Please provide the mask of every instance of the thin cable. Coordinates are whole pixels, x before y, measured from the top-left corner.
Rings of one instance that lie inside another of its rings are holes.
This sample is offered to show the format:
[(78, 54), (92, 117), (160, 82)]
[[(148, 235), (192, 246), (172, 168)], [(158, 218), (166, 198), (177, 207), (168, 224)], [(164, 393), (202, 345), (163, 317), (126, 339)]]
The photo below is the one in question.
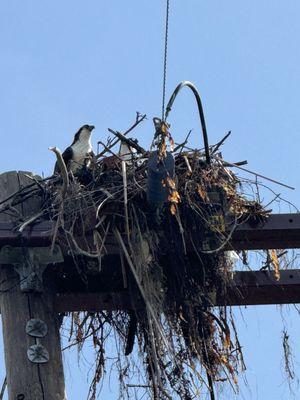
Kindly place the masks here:
[(237, 168), (248, 173), (269, 181), (281, 186), (285, 187), (292, 190), (295, 190), (295, 188), (290, 186), (286, 184), (273, 179), (263, 175), (250, 170), (243, 167), (235, 163), (231, 163), (226, 161), (222, 159), (216, 155), (214, 155), (215, 158), (222, 163), (223, 163), (223, 165)]
[(166, 120), (172, 108), (174, 102), (180, 90), (184, 87), (189, 87), (192, 91), (195, 97), (197, 104), (200, 120), (201, 122), (202, 132), (204, 144), (206, 159), (207, 164), (210, 164), (210, 154), (208, 138), (206, 126), (204, 113), (201, 100), (200, 95), (197, 89), (194, 85), (194, 84), (189, 81), (182, 81), (175, 89), (168, 103), (166, 109), (165, 118)]
[(168, 46), (168, 41), (169, 21), (170, 0), (167, 0), (166, 9), (165, 31), (165, 37), (164, 56), (163, 77), (162, 99), (162, 121), (166, 120), (165, 119), (165, 106), (166, 88), (167, 70), (167, 66)]

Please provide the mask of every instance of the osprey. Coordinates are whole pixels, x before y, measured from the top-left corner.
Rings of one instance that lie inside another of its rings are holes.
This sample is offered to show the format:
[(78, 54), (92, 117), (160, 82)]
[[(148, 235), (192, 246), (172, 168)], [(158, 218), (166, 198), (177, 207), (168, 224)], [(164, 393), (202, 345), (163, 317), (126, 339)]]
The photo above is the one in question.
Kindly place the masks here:
[[(83, 125), (74, 136), (74, 140), (70, 146), (66, 148), (62, 155), (68, 171), (75, 173), (85, 166), (89, 166), (90, 162), (90, 158), (94, 155), (92, 148), (91, 141), (91, 135), (92, 131), (95, 127), (92, 125)], [(60, 168), (56, 162), (54, 170), (54, 173), (60, 173)]]
[(122, 141), (121, 142), (118, 155), (122, 160), (128, 162), (132, 161), (133, 157), (137, 150), (129, 146), (126, 142)]

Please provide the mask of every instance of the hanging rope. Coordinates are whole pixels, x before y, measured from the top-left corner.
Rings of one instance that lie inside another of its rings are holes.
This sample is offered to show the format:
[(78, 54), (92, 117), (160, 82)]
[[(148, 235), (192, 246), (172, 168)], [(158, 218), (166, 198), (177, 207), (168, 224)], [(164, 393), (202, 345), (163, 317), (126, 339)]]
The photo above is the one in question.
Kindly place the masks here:
[(167, 69), (167, 65), (168, 45), (168, 40), (169, 20), (170, 0), (167, 0), (166, 9), (165, 31), (165, 38), (164, 55), (163, 76), (162, 98), (162, 121), (166, 120), (165, 119), (165, 103), (166, 89)]

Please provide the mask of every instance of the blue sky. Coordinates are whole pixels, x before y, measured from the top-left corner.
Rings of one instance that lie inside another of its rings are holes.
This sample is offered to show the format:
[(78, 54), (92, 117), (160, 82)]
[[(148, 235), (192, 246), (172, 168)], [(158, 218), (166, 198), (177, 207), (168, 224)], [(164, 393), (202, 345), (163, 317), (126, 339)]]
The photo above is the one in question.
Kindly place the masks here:
[[(143, 146), (147, 146), (151, 141), (153, 132), (152, 117), (161, 115), (162, 58), (165, 0), (137, 1), (91, 0), (84, 3), (78, 0), (24, 1), (9, 0), (0, 4), (0, 42), (1, 56), (0, 71), (1, 93), (0, 99), (1, 171), (16, 170), (27, 170), (46, 175), (51, 173), (54, 163), (54, 157), (47, 147), (55, 145), (63, 149), (69, 144), (75, 131), (85, 122), (96, 125), (94, 141), (106, 139), (108, 127), (123, 130), (131, 124), (137, 111), (146, 113), (149, 119), (135, 132)], [(179, 81), (186, 79), (193, 81), (200, 90), (205, 111), (210, 143), (217, 142), (228, 130), (232, 130), (232, 135), (223, 149), (223, 157), (229, 161), (249, 160), (249, 168), (297, 187), (294, 192), (275, 186), (271, 188), (299, 206), (299, 150), (300, 116), (299, 109), (300, 75), (299, 63), (300, 3), (296, 0), (218, 0), (171, 0), (170, 35), (167, 92), (169, 96)], [(281, 341), (282, 317), (277, 307), (250, 307), (241, 313), (237, 312), (237, 321), (248, 367), (248, 388), (241, 383), (241, 394), (229, 398), (249, 400), (271, 399), (276, 400), (290, 398), (282, 371), (282, 356)], [(193, 129), (191, 141), (194, 146), (202, 146), (198, 117), (192, 96), (187, 91), (178, 98), (170, 118), (173, 135), (176, 141), (182, 140), (189, 129)], [(76, 369), (76, 355), (66, 355), (66, 381), (70, 399), (84, 399), (86, 392), (86, 368)], [(300, 361), (299, 341), (300, 326), (298, 313), (291, 307), (284, 310), (286, 323), (289, 327), (296, 357)], [(104, 389), (103, 399), (116, 399), (116, 394)], [(281, 211), (288, 211), (287, 205), (282, 205)], [(6, 374), (2, 366), (0, 377)], [(219, 399), (228, 398), (224, 392)]]

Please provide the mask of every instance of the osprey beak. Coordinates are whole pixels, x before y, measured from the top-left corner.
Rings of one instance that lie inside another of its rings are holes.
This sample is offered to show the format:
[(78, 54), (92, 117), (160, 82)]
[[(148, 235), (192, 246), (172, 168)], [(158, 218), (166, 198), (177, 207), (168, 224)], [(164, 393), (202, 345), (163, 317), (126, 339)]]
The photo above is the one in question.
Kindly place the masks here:
[(90, 132), (91, 131), (96, 128), (94, 127), (96, 126), (91, 125), (89, 127)]

